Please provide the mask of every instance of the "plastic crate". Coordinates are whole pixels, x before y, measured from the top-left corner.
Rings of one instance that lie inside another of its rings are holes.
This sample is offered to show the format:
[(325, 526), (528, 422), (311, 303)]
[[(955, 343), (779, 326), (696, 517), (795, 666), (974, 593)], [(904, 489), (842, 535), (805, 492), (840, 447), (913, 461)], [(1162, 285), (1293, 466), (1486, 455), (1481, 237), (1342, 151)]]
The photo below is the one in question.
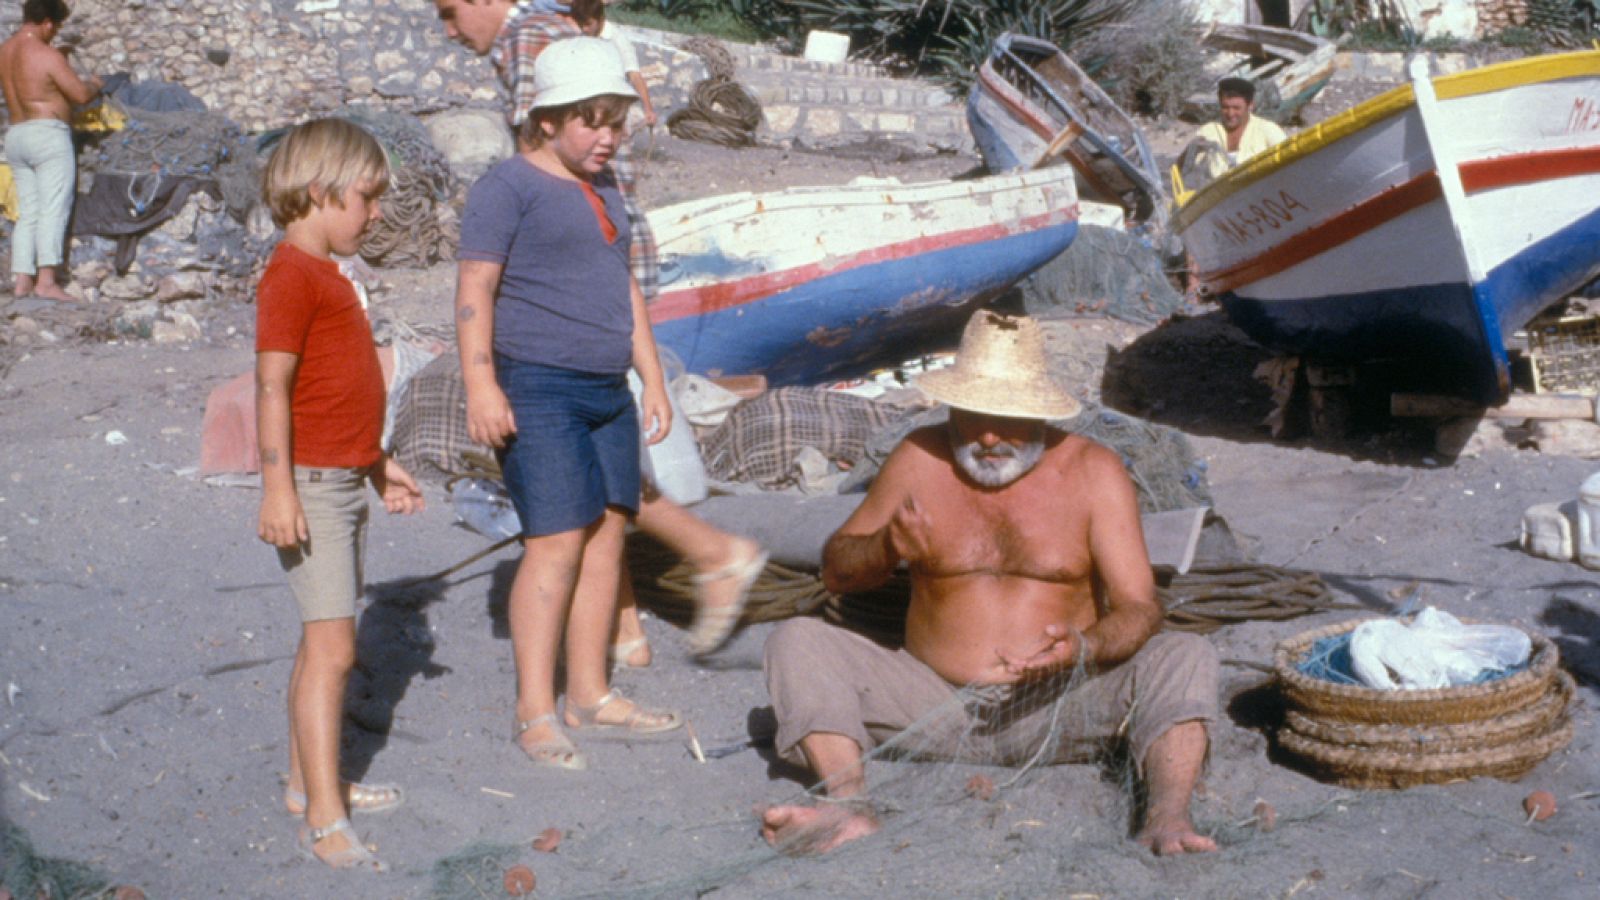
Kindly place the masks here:
[(1600, 393), (1600, 315), (1590, 316), (1538, 319), (1527, 324), (1528, 355), (1532, 368), (1535, 392)]

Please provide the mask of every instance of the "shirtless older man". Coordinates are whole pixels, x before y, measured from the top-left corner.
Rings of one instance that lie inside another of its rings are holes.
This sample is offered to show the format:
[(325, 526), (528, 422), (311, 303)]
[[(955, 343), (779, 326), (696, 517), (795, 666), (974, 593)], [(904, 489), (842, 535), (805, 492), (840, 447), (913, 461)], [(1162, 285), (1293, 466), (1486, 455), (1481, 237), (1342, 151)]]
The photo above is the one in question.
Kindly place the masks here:
[[(1117, 454), (1085, 438), (1050, 430), (1044, 420), (1075, 416), (1080, 405), (1048, 380), (1039, 326), (1031, 320), (982, 311), (967, 326), (955, 366), (923, 375), (922, 390), (951, 407), (950, 424), (914, 432), (892, 453), (861, 506), (830, 539), (824, 552), (824, 578), (830, 590), (849, 593), (882, 585), (903, 560), (913, 581), (903, 649), (893, 650), (816, 619), (792, 619), (772, 633), (766, 648), (766, 677), (778, 720), (777, 753), (813, 770), (831, 802), (818, 806), (776, 806), (763, 812), (763, 834), (775, 847), (823, 851), (874, 832), (879, 824), (862, 797), (865, 787), (863, 754), (954, 699), (964, 685), (986, 699), (961, 713), (970, 727), (954, 756), (1000, 763), (1022, 763), (1042, 744), (1052, 714), (1065, 726), (1055, 761), (1082, 760), (1107, 742), (1123, 736), (1148, 788), (1148, 807), (1138, 840), (1158, 854), (1213, 851), (1216, 843), (1194, 831), (1189, 802), (1203, 764), (1217, 704), (1217, 656), (1205, 640), (1189, 634), (1158, 634), (1164, 615), (1156, 599), (1133, 486)], [(1058, 691), (1053, 702), (1038, 703), (1029, 687)], [(1069, 677), (1080, 665), (1090, 677)]]
[(18, 297), (31, 294), (61, 301), (73, 300), (60, 285), (56, 270), (64, 261), (65, 234), (74, 194), (76, 160), (70, 126), (71, 106), (88, 102), (102, 86), (98, 77), (79, 78), (60, 51), (50, 45), (70, 12), (64, 0), (23, 0), (23, 26), (0, 47), (0, 82), (12, 122), (5, 139), (6, 158), (13, 170), (18, 196), (18, 220), (12, 236), (13, 294)]

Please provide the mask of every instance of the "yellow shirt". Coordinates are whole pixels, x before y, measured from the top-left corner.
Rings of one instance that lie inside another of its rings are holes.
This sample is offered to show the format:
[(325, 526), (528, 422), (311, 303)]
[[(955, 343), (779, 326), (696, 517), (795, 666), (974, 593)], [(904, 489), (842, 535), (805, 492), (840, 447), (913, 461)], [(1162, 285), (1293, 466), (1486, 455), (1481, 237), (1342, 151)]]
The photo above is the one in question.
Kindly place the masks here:
[(1287, 135), (1277, 124), (1251, 114), (1239, 139), (1238, 150), (1232, 153), (1227, 152), (1227, 134), (1220, 121), (1210, 122), (1201, 127), (1196, 135), (1195, 142), (1203, 141), (1216, 145), (1200, 152), (1197, 162), (1199, 172), (1203, 173), (1205, 182), (1213, 180), (1239, 164), (1285, 140)]

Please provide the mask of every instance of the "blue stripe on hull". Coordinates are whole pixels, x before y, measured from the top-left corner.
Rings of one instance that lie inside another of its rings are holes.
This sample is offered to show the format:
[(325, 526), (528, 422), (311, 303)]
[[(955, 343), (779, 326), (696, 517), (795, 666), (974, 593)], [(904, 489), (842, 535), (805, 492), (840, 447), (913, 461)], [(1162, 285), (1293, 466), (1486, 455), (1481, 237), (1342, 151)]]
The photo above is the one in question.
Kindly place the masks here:
[(656, 341), (673, 350), (692, 372), (720, 375), (763, 373), (772, 385), (805, 384), (856, 376), (886, 365), (898, 363), (929, 348), (929, 340), (946, 340), (957, 332), (971, 311), (1064, 251), (1078, 232), (1076, 220), (1027, 233), (858, 267), (802, 283), (777, 294), (726, 310), (655, 324)]
[(1226, 293), (1221, 299), (1229, 318), (1259, 343), (1282, 353), (1301, 354), (1326, 362), (1347, 363), (1397, 359), (1426, 364), (1431, 388), (1455, 392), (1489, 404), (1502, 402), (1510, 388), (1506, 339), (1542, 309), (1582, 286), (1600, 270), (1600, 213), (1598, 209), (1497, 266), (1474, 290), (1464, 283), (1431, 285), (1394, 290), (1290, 300), (1261, 301)]

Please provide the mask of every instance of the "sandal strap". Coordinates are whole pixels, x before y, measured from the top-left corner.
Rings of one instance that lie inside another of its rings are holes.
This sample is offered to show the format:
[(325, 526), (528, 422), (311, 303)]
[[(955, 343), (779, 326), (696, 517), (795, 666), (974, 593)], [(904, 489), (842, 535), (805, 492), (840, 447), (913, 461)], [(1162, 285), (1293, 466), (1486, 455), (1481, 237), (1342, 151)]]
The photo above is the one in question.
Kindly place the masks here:
[(514, 726), (513, 738), (518, 737), (529, 730), (537, 726), (548, 722), (560, 728), (556, 713), (552, 712), (537, 716), (531, 719), (522, 721), (515, 721)]
[(311, 844), (319, 843), (327, 838), (340, 832), (345, 832), (352, 848), (357, 847), (365, 848), (354, 833), (352, 824), (348, 818), (339, 818), (328, 825), (320, 828), (309, 828), (308, 832)]

